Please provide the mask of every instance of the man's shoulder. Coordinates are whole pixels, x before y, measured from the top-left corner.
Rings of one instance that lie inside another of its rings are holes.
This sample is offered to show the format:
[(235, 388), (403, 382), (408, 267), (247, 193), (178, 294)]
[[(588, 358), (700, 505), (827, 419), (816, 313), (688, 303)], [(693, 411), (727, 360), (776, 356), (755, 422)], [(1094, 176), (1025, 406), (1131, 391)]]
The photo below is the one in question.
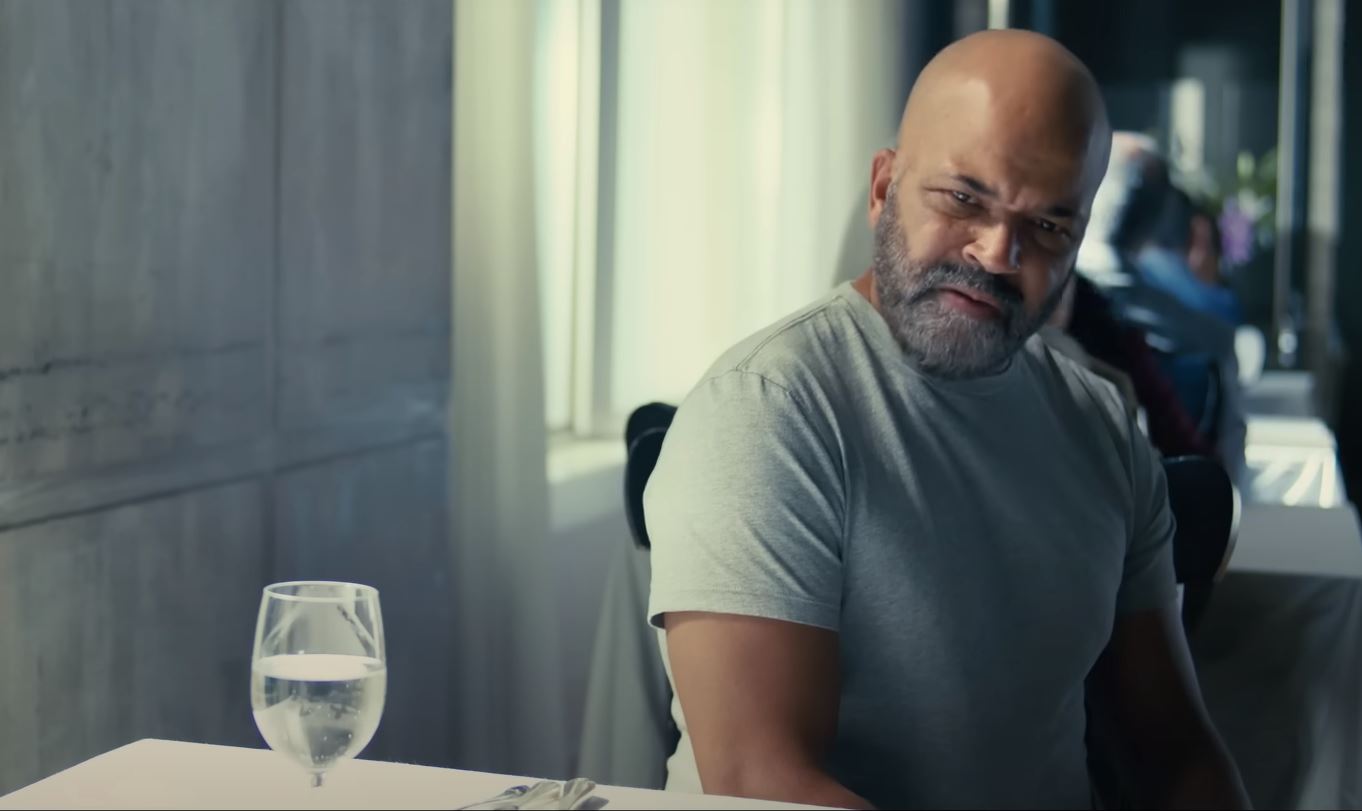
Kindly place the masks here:
[(851, 321), (840, 292), (834, 292), (745, 338), (723, 353), (707, 371), (700, 382), (700, 387), (717, 379), (741, 377), (761, 380), (784, 391), (798, 399), (826, 386), (846, 361), (845, 352), (850, 340)]

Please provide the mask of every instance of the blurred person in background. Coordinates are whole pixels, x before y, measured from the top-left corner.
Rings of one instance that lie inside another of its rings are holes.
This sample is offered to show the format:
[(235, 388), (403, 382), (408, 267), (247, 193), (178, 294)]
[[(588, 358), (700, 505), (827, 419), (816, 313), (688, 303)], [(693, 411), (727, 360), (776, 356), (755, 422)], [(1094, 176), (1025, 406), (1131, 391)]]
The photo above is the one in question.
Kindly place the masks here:
[(1217, 318), (1232, 326), (1238, 326), (1241, 321), (1241, 309), (1234, 293), (1225, 285), (1221, 274), (1219, 232), (1213, 217), (1197, 208), (1187, 193), (1177, 187), (1170, 187), (1164, 212), (1150, 240), (1138, 253), (1135, 260), (1138, 271), (1144, 282), (1168, 293), (1190, 308)]
[(1234, 326), (1218, 316), (1196, 309), (1145, 277), (1137, 260), (1156, 238), (1177, 201), (1167, 164), (1151, 139), (1138, 133), (1118, 132), (1113, 135), (1111, 160), (1093, 203), (1093, 214), (1077, 259), (1077, 270), (1110, 302), (1117, 319), (1142, 331), (1150, 350), (1199, 434), (1215, 445), (1217, 457), (1237, 483), (1244, 484), (1247, 470), (1244, 460), (1246, 426), (1236, 353)]

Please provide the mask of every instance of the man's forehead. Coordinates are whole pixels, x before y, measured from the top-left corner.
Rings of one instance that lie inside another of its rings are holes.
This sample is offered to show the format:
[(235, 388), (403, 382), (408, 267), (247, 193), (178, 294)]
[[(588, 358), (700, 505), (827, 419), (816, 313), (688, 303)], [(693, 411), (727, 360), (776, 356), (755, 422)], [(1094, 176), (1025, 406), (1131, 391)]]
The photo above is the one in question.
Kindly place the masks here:
[(1104, 126), (1098, 118), (1066, 114), (1025, 92), (1001, 92), (982, 82), (969, 81), (941, 88), (925, 97), (913, 116), (905, 118), (899, 141), (901, 147), (991, 149), (1037, 153), (1086, 154), (1095, 130)]

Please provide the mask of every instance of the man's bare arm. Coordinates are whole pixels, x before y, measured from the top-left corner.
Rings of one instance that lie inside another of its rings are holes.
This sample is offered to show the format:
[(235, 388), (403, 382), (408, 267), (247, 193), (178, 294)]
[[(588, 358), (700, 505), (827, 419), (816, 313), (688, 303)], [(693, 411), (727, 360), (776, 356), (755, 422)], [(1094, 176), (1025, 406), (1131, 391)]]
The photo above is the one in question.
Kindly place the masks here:
[(684, 612), (666, 614), (667, 649), (678, 696), (685, 716), (703, 789), (707, 793), (847, 808), (872, 808), (865, 800), (838, 783), (823, 769), (823, 760), (836, 734), (839, 695), (839, 640), (835, 632), (789, 622), (716, 613)]

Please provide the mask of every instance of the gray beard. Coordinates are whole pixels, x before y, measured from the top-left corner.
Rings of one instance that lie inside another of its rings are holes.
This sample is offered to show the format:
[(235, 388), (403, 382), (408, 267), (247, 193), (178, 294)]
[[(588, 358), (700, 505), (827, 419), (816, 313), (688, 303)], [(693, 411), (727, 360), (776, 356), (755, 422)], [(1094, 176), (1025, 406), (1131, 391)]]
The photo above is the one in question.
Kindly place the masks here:
[[(1047, 297), (1037, 315), (1028, 317), (1019, 291), (996, 276), (977, 267), (950, 263), (924, 264), (912, 260), (898, 223), (896, 184), (891, 186), (875, 232), (873, 279), (881, 313), (892, 334), (912, 364), (925, 374), (946, 379), (965, 379), (986, 376), (1003, 370), (1012, 357), (1046, 321), (1062, 299), (1064, 284), (1058, 285)], [(945, 284), (982, 291), (999, 303), (1001, 317), (983, 320), (975, 319), (944, 305), (939, 288)]]

